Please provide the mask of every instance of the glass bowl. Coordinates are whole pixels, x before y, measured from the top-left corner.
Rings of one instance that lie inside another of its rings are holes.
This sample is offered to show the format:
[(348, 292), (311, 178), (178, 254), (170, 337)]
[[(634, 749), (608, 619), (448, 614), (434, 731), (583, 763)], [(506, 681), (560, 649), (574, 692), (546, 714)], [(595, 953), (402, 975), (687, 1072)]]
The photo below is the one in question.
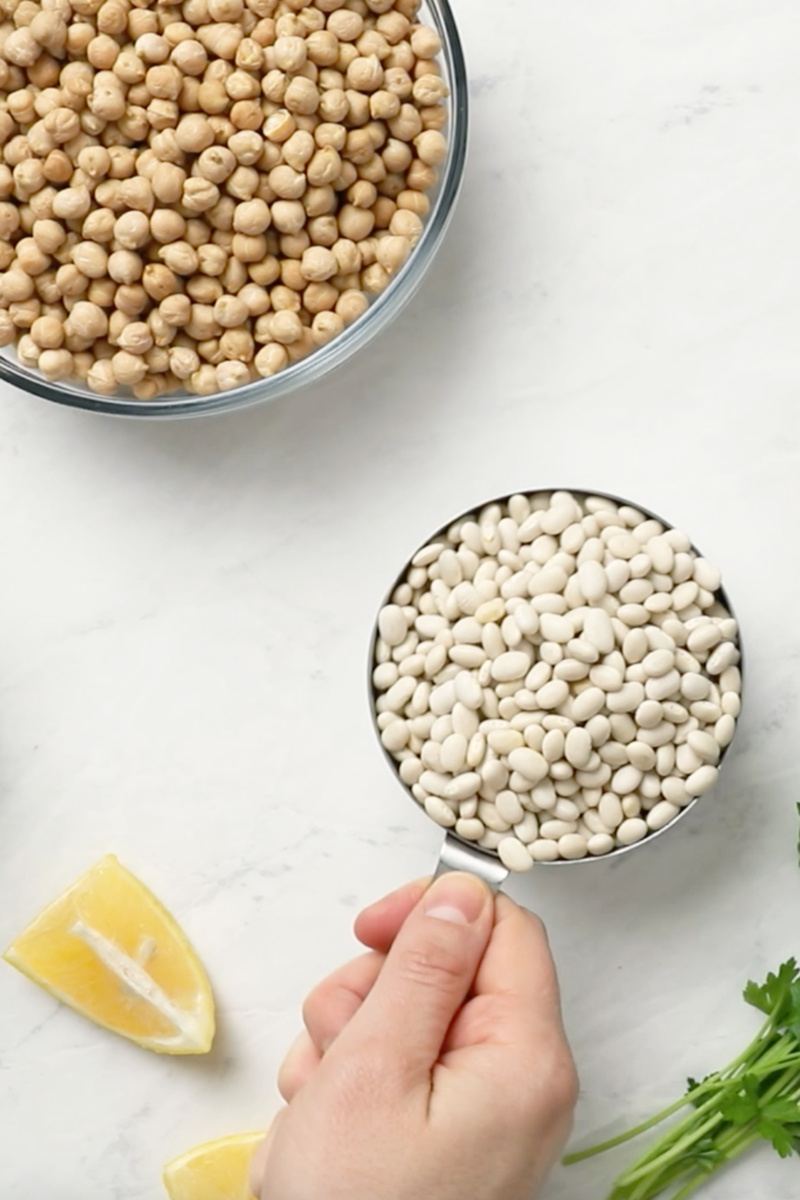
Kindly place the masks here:
[(463, 179), (468, 141), (468, 96), (466, 68), (460, 39), (449, 0), (423, 0), (418, 18), (436, 28), (444, 45), (438, 60), (449, 89), (447, 137), (448, 155), (440, 170), (440, 182), (430, 195), (431, 207), (421, 238), (408, 260), (384, 292), (373, 300), (363, 315), (332, 342), (274, 376), (259, 379), (232, 390), (201, 396), (178, 391), (151, 401), (137, 400), (124, 392), (111, 396), (98, 395), (86, 386), (72, 381), (49, 383), (35, 370), (18, 363), (13, 346), (0, 349), (0, 380), (46, 400), (91, 411), (133, 417), (182, 417), (227, 411), (275, 399), (317, 381), (342, 364), (385, 329), (415, 295), (442, 242), (454, 210)]
[[(453, 829), (446, 829), (440, 860), (440, 869), (456, 869), (475, 870), (494, 886), (508, 873), (502, 866), (496, 850), (481, 849), (476, 843), (464, 841)], [(652, 830), (641, 840), (630, 845), (618, 845), (606, 855), (577, 859), (558, 859), (534, 864), (536, 869), (543, 867), (568, 867), (617, 860), (624, 855), (651, 845), (673, 830), (703, 799), (702, 795), (691, 798), (671, 821), (659, 829)], [(396, 779), (414, 805), (430, 823), (435, 823), (421, 808), (410, 788), (400, 776), (399, 763), (383, 745), (377, 723), (379, 690), (373, 685), (372, 674), (377, 663), (376, 649), (379, 636), (377, 618), (370, 636), (368, 667), (368, 686), (371, 721), (382, 753)], [(486, 500), (464, 511), (437, 529), (416, 548), (392, 583), (380, 605), (378, 611), (390, 602), (396, 588), (403, 583), (417, 553), (429, 544), (439, 541), (449, 544), (449, 532), (453, 526), (492, 504), (506, 505), (512, 493)], [(581, 501), (594, 497), (638, 510), (646, 519), (658, 521), (666, 531), (676, 528), (671, 523), (645, 506), (615, 494), (579, 488), (540, 487), (518, 491), (529, 497), (547, 495), (564, 490)], [(736, 614), (726, 589), (721, 584), (716, 593), (716, 602), (735, 620)], [(738, 717), (733, 739), (721, 750), (717, 766), (721, 768), (736, 738), (739, 722)], [(740, 655), (739, 668), (744, 677), (744, 660), (740, 627), (735, 641)], [(701, 551), (692, 543), (691, 551), (702, 558)]]

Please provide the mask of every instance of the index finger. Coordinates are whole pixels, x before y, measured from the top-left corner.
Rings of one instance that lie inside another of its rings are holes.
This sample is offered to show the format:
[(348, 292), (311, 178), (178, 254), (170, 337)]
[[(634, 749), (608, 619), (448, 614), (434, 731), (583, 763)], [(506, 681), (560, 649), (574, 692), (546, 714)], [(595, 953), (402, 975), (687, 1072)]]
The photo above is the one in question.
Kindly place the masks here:
[(555, 1012), (560, 1020), (560, 995), (555, 966), (544, 926), (539, 919), (501, 893), (496, 900), (494, 930), (476, 976), (473, 992), (475, 996), (501, 996), (524, 1000), (532, 1012), (542, 1014)]

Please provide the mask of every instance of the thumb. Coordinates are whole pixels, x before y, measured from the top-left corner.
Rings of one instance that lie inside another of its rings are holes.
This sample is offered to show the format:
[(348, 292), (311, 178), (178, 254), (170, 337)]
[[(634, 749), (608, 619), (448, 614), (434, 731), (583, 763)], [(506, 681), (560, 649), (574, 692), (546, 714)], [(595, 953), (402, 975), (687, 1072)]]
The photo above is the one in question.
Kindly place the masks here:
[(406, 919), (373, 988), (333, 1049), (345, 1055), (359, 1043), (380, 1043), (390, 1065), (395, 1064), (399, 1074), (429, 1081), (431, 1070), (438, 1059), (450, 1025), (468, 995), (491, 936), (494, 920), (494, 898), (485, 883), (469, 874), (450, 873), (435, 881)]

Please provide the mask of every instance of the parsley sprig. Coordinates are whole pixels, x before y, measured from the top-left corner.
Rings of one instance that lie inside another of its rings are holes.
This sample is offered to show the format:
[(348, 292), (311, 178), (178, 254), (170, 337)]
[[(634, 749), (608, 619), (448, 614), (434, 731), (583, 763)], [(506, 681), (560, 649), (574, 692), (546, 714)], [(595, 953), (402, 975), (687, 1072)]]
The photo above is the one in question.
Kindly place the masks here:
[(690, 1079), (687, 1092), (671, 1106), (630, 1131), (593, 1148), (566, 1157), (566, 1164), (578, 1162), (624, 1144), (686, 1110), (691, 1110), (673, 1125), (617, 1181), (607, 1200), (652, 1200), (665, 1195), (671, 1200), (686, 1200), (715, 1172), (764, 1139), (783, 1157), (800, 1154), (800, 968), (793, 958), (767, 977), (763, 984), (748, 983), (743, 995), (746, 1002), (767, 1017), (755, 1040), (727, 1067), (698, 1082)]

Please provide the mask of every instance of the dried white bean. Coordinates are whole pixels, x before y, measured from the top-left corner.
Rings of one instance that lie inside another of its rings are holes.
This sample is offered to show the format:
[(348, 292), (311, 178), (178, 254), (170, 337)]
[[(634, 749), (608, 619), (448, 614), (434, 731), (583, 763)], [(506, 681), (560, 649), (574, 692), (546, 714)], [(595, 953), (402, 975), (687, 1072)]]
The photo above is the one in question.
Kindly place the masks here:
[(531, 870), (533, 866), (533, 860), (525, 844), (515, 837), (506, 837), (499, 844), (497, 850), (502, 863), (511, 870), (517, 872), (523, 872)]
[(569, 695), (569, 685), (565, 680), (554, 679), (536, 691), (537, 702), (540, 708), (548, 710), (557, 708), (564, 703)]
[(646, 822), (639, 817), (626, 819), (617, 830), (617, 839), (621, 846), (630, 846), (640, 841), (648, 834), (648, 828)]
[(549, 819), (540, 824), (540, 837), (549, 840), (557, 841), (562, 837), (577, 831), (577, 823), (573, 821), (564, 821), (556, 819)]
[(451, 807), (437, 796), (431, 795), (425, 799), (424, 806), (426, 813), (438, 824), (446, 828), (451, 828), (455, 826), (457, 822), (457, 818)]
[(460, 817), (457, 821), (455, 827), (455, 831), (458, 836), (470, 841), (480, 841), (486, 832), (483, 823), (476, 817), (468, 818)]
[(716, 737), (704, 731), (696, 730), (688, 734), (687, 743), (692, 750), (700, 759), (713, 765), (719, 761), (720, 749)]
[(512, 826), (520, 823), (524, 818), (525, 813), (517, 794), (510, 790), (504, 790), (499, 792), (495, 800), (496, 808), (502, 819)]
[(633, 792), (638, 787), (642, 777), (642, 771), (631, 764), (629, 764), (616, 771), (612, 777), (611, 784), (611, 790), (615, 793), (623, 796)]
[(685, 781), (686, 791), (693, 796), (698, 796), (703, 794), (709, 790), (715, 785), (718, 775), (718, 768), (709, 764), (705, 764), (691, 774)]
[(608, 654), (614, 649), (615, 641), (614, 634), (609, 615), (601, 608), (587, 610), (583, 623), (583, 638), (595, 647), (600, 654)]
[(606, 700), (606, 706), (611, 713), (629, 713), (637, 710), (645, 701), (645, 688), (641, 682), (625, 682), (618, 691), (608, 693)]
[(523, 747), (514, 750), (509, 754), (508, 759), (511, 769), (523, 776), (533, 784), (537, 784), (548, 775), (548, 764), (542, 755), (528, 747)]
[(578, 860), (586, 857), (588, 850), (587, 840), (579, 833), (575, 833), (565, 835), (559, 839), (558, 846), (561, 857), (567, 860)]

